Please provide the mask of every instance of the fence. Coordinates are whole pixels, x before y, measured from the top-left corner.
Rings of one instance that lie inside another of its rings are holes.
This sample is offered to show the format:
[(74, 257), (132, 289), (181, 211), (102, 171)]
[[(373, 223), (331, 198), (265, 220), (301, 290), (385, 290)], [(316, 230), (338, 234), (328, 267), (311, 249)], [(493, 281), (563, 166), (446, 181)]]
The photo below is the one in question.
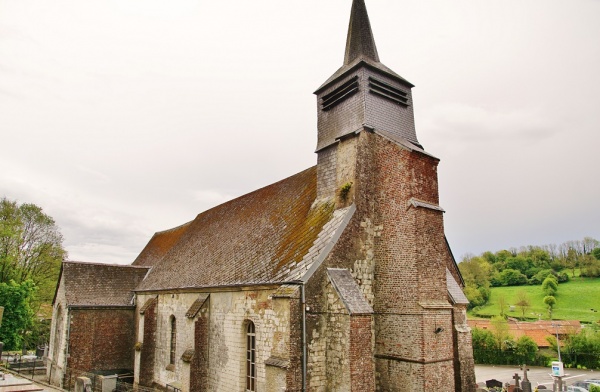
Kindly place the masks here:
[(32, 378), (37, 374), (45, 374), (45, 365), (43, 360), (39, 357), (31, 355), (21, 355), (17, 354), (15, 355), (2, 355), (2, 364), (12, 371), (28, 376)]
[(112, 373), (110, 374), (103, 374), (91, 373), (68, 368), (67, 368), (64, 374), (63, 385), (63, 389), (67, 391), (74, 391), (77, 378), (82, 377), (86, 377), (90, 379), (91, 383), (92, 392), (164, 392), (164, 390), (159, 388), (152, 388), (135, 385), (133, 383), (133, 374), (128, 372), (119, 374)]

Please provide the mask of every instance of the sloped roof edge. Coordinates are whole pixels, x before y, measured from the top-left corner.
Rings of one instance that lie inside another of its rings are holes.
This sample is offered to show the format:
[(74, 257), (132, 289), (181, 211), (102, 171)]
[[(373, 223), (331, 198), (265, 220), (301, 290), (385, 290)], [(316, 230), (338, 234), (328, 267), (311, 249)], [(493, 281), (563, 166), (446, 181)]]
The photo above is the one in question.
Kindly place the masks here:
[(356, 210), (356, 207), (353, 203), (349, 208), (347, 212), (342, 221), (329, 242), (309, 269), (300, 280), (303, 282), (307, 282), (322, 264), (329, 254), (345, 229)]

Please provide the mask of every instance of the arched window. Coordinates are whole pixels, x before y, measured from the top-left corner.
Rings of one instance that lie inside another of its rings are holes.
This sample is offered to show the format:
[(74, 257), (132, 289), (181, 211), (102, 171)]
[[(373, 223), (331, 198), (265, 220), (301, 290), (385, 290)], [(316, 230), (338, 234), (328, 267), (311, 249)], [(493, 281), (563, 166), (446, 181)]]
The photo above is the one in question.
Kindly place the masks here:
[(175, 364), (176, 352), (176, 318), (173, 316), (171, 316), (170, 323), (171, 330), (170, 339), (170, 359), (169, 363), (173, 365)]
[(256, 342), (255, 327), (254, 322), (248, 321), (246, 331), (247, 348), (246, 371), (246, 392), (252, 392), (256, 391)]

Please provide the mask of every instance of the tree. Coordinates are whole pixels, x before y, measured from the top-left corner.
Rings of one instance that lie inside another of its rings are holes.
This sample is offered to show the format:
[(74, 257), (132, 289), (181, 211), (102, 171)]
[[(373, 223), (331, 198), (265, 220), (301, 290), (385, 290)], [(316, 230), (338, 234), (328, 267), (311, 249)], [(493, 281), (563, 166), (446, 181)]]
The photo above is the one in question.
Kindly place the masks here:
[(542, 283), (542, 289), (544, 293), (548, 296), (554, 296), (556, 293), (558, 289), (558, 283), (557, 278), (553, 275), (548, 275), (544, 280)]
[(35, 284), (30, 279), (20, 284), (12, 280), (8, 283), (0, 283), (0, 306), (4, 306), (4, 313), (2, 323), (0, 327), (0, 340), (5, 344), (7, 349), (13, 350), (21, 347), (26, 331), (29, 331), (33, 324), (34, 318), (34, 313), (30, 306), (31, 300), (36, 290)]
[(590, 237), (585, 237), (582, 242), (584, 255), (585, 254), (589, 254), (594, 250), (600, 248), (600, 241)]
[(565, 264), (572, 272), (572, 276), (575, 277), (575, 270), (579, 264), (579, 258), (580, 256), (576, 250), (572, 248), (569, 248), (565, 259)]
[(507, 305), (506, 300), (506, 299), (503, 295), (499, 295), (497, 299), (498, 304), (500, 312), (500, 315), (503, 319), (505, 316), (505, 310)]
[(552, 317), (552, 312), (554, 307), (556, 303), (556, 300), (554, 296), (549, 295), (545, 297), (544, 297), (543, 301), (547, 306), (550, 320)]
[(506, 342), (510, 340), (511, 338), (509, 331), (508, 321), (503, 317), (495, 316), (491, 320), (491, 328), (492, 334), (496, 342), (497, 348), (500, 350), (504, 350), (506, 347)]
[(489, 282), (492, 266), (488, 261), (481, 257), (474, 257), (465, 257), (459, 265), (460, 271), (466, 284), (473, 286), (476, 288), (489, 286)]
[(537, 345), (529, 336), (523, 335), (518, 340), (516, 344), (516, 348), (515, 353), (516, 359), (519, 364), (530, 364), (534, 363), (536, 359), (536, 355), (539, 349)]
[[(575, 334), (568, 335), (568, 337), (564, 342), (564, 348), (560, 350), (565, 353), (566, 361), (571, 367), (584, 367), (590, 369), (595, 369), (600, 368), (600, 332), (591, 327), (589, 328), (585, 328)], [(552, 345), (552, 348), (556, 350), (555, 340)]]
[(520, 290), (517, 294), (517, 300), (515, 304), (520, 309), (522, 313), (522, 316), (524, 319), (526, 311), (530, 308), (531, 304), (531, 302), (527, 294), (524, 290)]
[(592, 254), (596, 260), (600, 260), (600, 246), (599, 248), (595, 248), (592, 252)]
[(39, 293), (40, 300), (51, 301), (58, 275), (61, 261), (66, 257), (66, 252), (62, 246), (63, 238), (53, 218), (44, 213), (41, 208), (33, 204), (24, 203), (20, 205), (3, 197), (0, 201), (0, 282), (9, 283), (12, 279), (17, 283), (21, 283), (31, 279), (40, 288)]

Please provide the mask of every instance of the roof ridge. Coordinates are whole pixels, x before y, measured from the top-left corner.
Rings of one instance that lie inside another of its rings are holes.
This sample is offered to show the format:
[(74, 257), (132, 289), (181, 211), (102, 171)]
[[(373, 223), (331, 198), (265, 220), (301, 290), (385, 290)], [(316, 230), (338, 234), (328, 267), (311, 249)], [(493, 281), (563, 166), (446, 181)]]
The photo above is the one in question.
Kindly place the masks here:
[(145, 268), (146, 269), (151, 268), (147, 266), (142, 266), (127, 264), (119, 264), (109, 263), (95, 262), (77, 261), (69, 260), (65, 260), (64, 259), (63, 264), (72, 264), (90, 266), (97, 266), (116, 267), (137, 268), (141, 269)]

